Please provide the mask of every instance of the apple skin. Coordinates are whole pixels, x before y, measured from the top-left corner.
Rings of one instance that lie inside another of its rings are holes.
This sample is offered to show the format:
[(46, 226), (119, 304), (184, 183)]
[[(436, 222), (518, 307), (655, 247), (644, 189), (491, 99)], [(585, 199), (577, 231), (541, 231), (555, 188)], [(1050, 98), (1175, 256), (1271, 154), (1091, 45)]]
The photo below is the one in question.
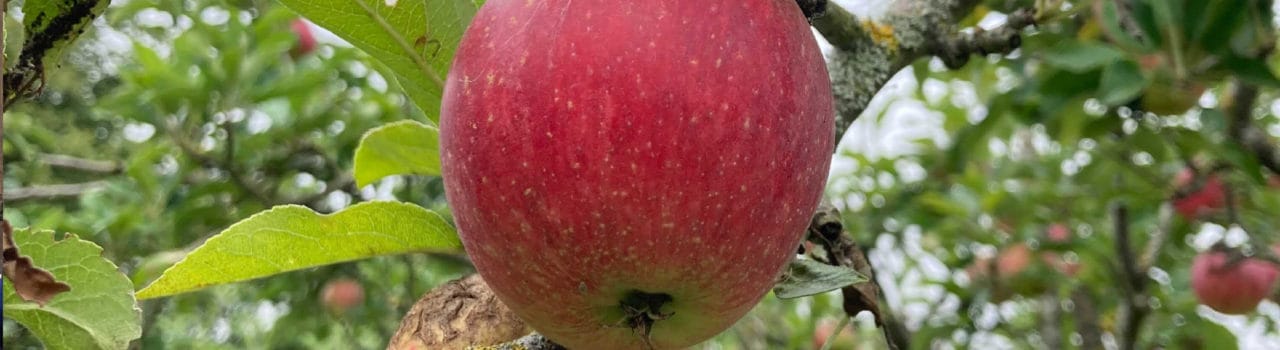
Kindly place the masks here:
[(627, 326), (620, 303), (630, 293), (666, 294), (672, 298), (659, 309), (670, 316), (655, 322), (647, 339), (656, 349), (685, 348), (708, 339), (736, 322), (763, 297), (796, 252), (824, 188), (834, 141), (834, 108), (830, 83), (822, 55), (798, 6), (791, 0), (659, 0), (627, 2), (597, 0), (489, 1), (479, 10), (462, 39), (446, 82), (441, 111), (442, 172), (449, 201), (466, 251), (495, 294), (529, 325), (553, 341), (572, 349), (645, 349), (644, 331)]
[(1185, 169), (1176, 176), (1174, 182), (1174, 187), (1181, 190), (1187, 190), (1187, 195), (1173, 199), (1173, 205), (1177, 213), (1185, 219), (1191, 221), (1225, 207), (1227, 203), (1225, 187), (1218, 176), (1210, 174), (1203, 182), (1202, 186), (1198, 188), (1189, 188), (1194, 186), (1195, 178), (1194, 172), (1189, 169)]
[(290, 55), (295, 58), (308, 54), (314, 51), (317, 45), (317, 42), (307, 21), (300, 18), (291, 21), (290, 26), (291, 31), (297, 36), (297, 41), (294, 46), (290, 51)]
[(339, 314), (357, 306), (364, 302), (364, 291), (362, 286), (357, 281), (349, 279), (338, 279), (328, 282), (322, 290), (321, 297), (322, 302), (327, 309)]
[(1270, 294), (1280, 271), (1267, 262), (1254, 259), (1248, 259), (1227, 267), (1230, 258), (1226, 252), (1205, 252), (1195, 257), (1191, 269), (1191, 285), (1200, 303), (1224, 314), (1246, 314), (1252, 312), (1260, 302)]

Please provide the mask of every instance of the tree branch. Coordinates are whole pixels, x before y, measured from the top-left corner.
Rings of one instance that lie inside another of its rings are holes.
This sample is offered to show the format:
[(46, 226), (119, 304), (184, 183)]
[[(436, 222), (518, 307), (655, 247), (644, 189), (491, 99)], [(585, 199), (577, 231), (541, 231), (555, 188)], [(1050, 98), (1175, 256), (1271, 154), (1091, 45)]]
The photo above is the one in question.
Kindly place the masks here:
[(70, 184), (40, 185), (36, 185), (20, 188), (11, 189), (7, 194), (6, 200), (10, 202), (18, 202), (28, 200), (55, 200), (70, 197), (77, 197), (87, 192), (106, 187), (109, 182), (100, 180), (90, 182)]
[(50, 166), (88, 172), (108, 174), (112, 174), (120, 172), (124, 169), (118, 162), (88, 159), (65, 155), (45, 153), (37, 153), (35, 157), (37, 161)]
[(1157, 225), (1156, 230), (1152, 232), (1148, 241), (1138, 262), (1138, 271), (1149, 271), (1155, 264), (1168, 237), (1173, 216), (1173, 207), (1167, 201), (1158, 208)]
[(257, 187), (235, 172), (230, 166), (198, 149), (182, 134), (180, 128), (174, 123), (167, 123), (167, 131), (175, 145), (189, 157), (205, 167), (220, 169), (228, 172), (233, 183), (262, 203), (267, 206), (271, 206), (277, 204), (266, 190)]
[(1020, 34), (1023, 28), (1033, 25), (1035, 20), (1033, 11), (1026, 9), (1013, 12), (1005, 25), (994, 30), (960, 34), (954, 23), (971, 12), (978, 2), (973, 0), (939, 0), (935, 1), (899, 1), (881, 20), (861, 19), (840, 6), (827, 6), (824, 14), (812, 20), (812, 24), (837, 50), (830, 58), (828, 65), (837, 107), (836, 137), (841, 136), (866, 108), (874, 95), (886, 84), (893, 74), (920, 58), (937, 55), (951, 68), (959, 68), (973, 54), (1007, 53), (1017, 48), (1021, 43)]
[(1146, 284), (1146, 278), (1145, 271), (1139, 271), (1130, 241), (1128, 210), (1127, 205), (1123, 203), (1117, 203), (1113, 209), (1114, 236), (1117, 255), (1121, 264), (1121, 273), (1125, 280), (1122, 285), (1126, 295), (1122, 302), (1123, 312), (1122, 334), (1120, 340), (1120, 349), (1125, 350), (1135, 349), (1141, 325), (1149, 311), (1145, 290)]
[(1280, 152), (1269, 136), (1262, 130), (1252, 124), (1252, 112), (1259, 93), (1257, 86), (1236, 79), (1229, 86), (1226, 110), (1228, 117), (1228, 129), (1230, 137), (1254, 155), (1262, 166), (1268, 169), (1275, 174), (1280, 175)]

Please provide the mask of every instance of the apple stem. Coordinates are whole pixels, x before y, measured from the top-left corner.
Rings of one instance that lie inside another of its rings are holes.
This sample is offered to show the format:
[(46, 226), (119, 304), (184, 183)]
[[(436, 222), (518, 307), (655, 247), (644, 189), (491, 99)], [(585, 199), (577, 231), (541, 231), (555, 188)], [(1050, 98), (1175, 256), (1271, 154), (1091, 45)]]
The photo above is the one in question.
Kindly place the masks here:
[(810, 21), (824, 14), (828, 6), (828, 0), (797, 0), (797, 3), (801, 9), (805, 17)]

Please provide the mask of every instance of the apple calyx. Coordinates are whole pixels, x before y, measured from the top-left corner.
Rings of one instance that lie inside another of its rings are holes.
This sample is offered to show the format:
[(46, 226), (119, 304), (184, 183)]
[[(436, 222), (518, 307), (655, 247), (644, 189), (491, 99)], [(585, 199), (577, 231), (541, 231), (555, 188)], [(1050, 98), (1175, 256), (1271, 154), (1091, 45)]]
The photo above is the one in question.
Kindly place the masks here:
[(667, 319), (674, 315), (674, 312), (662, 313), (662, 307), (674, 299), (667, 293), (650, 293), (636, 290), (632, 290), (623, 297), (620, 304), (624, 316), (620, 323), (631, 329), (636, 334), (642, 336), (646, 348), (654, 349), (651, 339), (651, 334), (654, 324), (659, 321)]

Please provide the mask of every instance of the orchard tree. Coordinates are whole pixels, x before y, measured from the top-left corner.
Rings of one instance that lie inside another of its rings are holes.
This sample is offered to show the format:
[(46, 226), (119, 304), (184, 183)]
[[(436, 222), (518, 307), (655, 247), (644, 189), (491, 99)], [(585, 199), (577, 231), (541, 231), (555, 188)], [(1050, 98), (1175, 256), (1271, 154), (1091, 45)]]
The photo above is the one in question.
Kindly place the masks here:
[(399, 1), (25, 0), (4, 5), (3, 111), (4, 346), (79, 349), (172, 348), (608, 349), (737, 348), (1010, 348), (1091, 349), (1280, 347), (1277, 300), (1280, 165), (1275, 16), (1272, 1), (1116, 0), (683, 1), (453, 0)]

